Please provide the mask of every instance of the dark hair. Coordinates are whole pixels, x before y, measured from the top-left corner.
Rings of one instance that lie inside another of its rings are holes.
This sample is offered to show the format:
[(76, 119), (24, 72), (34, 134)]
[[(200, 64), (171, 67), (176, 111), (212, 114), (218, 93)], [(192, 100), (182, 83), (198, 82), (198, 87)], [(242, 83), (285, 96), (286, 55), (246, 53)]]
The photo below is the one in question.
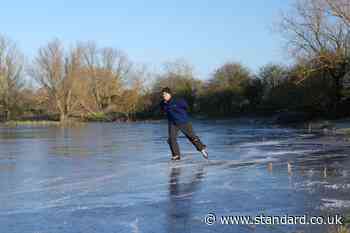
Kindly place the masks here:
[(169, 87), (166, 87), (162, 88), (162, 92), (161, 90), (162, 94), (164, 92), (171, 94), (172, 94), (171, 89)]

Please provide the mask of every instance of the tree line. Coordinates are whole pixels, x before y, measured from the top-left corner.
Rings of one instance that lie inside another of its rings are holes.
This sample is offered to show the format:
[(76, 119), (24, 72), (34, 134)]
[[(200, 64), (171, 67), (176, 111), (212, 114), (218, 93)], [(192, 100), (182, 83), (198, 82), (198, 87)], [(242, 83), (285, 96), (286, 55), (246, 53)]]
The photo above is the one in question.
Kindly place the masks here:
[(129, 58), (126, 53), (118, 49), (100, 47), (94, 42), (78, 42), (74, 47), (66, 48), (57, 38), (39, 49), (35, 57), (28, 64), (14, 42), (4, 36), (0, 36), (0, 116), (2, 120), (51, 118), (65, 122), (72, 119), (87, 120), (101, 120), (155, 118), (159, 113), (155, 110), (159, 103), (161, 88), (166, 86), (174, 90), (176, 96), (185, 98), (189, 104), (191, 113), (218, 117), (245, 114), (268, 114), (280, 111), (303, 112), (316, 116), (338, 117), (349, 116), (350, 98), (350, 5), (348, 0), (295, 0), (291, 8), (281, 15), (278, 25), (278, 31), (286, 41), (286, 53), (294, 58), (293, 65), (267, 64), (254, 73), (248, 67), (236, 62), (228, 62), (215, 69), (208, 80), (201, 79), (195, 75), (193, 66), (183, 60), (178, 60), (164, 64), (163, 70), (158, 73), (149, 73), (146, 67), (135, 64)]

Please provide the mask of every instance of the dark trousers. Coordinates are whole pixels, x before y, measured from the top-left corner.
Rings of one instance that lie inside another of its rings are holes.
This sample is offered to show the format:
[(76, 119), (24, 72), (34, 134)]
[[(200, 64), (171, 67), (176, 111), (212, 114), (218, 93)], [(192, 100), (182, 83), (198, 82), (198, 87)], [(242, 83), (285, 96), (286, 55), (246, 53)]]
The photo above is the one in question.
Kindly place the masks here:
[(180, 130), (190, 141), (196, 148), (199, 152), (200, 151), (207, 147), (200, 141), (199, 137), (195, 134), (193, 130), (192, 125), (190, 122), (185, 124), (178, 124), (176, 125), (170, 122), (168, 124), (168, 135), (169, 135), (168, 139), (168, 143), (170, 147), (172, 154), (172, 156), (180, 156), (180, 151), (179, 146), (177, 142), (178, 131)]

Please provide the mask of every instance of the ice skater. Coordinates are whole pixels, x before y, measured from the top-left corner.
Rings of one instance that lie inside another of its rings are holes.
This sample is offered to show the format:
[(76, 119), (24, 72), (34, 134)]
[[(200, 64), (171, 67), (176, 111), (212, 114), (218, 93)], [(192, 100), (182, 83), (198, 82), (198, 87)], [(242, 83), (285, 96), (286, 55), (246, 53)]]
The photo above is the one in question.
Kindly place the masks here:
[(168, 120), (168, 142), (172, 155), (172, 160), (180, 160), (181, 156), (179, 146), (177, 142), (177, 137), (179, 129), (189, 140), (203, 156), (206, 159), (208, 159), (208, 153), (206, 149), (206, 145), (203, 144), (200, 139), (195, 133), (193, 129), (187, 113), (188, 109), (188, 103), (183, 99), (175, 99), (172, 95), (170, 88), (166, 87), (162, 89), (162, 97), (163, 99), (160, 104), (161, 110), (162, 112), (166, 113)]

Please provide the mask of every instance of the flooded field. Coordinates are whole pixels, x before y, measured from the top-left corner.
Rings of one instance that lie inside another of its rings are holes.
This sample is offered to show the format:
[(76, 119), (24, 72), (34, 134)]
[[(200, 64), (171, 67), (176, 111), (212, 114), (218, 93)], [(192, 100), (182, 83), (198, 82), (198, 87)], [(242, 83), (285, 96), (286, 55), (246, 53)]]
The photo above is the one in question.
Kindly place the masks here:
[[(178, 137), (183, 159), (178, 162), (170, 162), (170, 151), (167, 142), (167, 122), (115, 124), (109, 123), (89, 124), (85, 127), (65, 129), (36, 127), (0, 128), (0, 220), (1, 232), (8, 233), (80, 233), (165, 232), (191, 233), (220, 232), (330, 232), (330, 225), (277, 225), (221, 224), (220, 216), (255, 216), (263, 214), (267, 216), (302, 216), (333, 216), (337, 214), (345, 216), (350, 215), (350, 144), (342, 139), (310, 133), (297, 129), (278, 127), (248, 119), (244, 120), (196, 121), (192, 124), (196, 132), (208, 147), (210, 160), (206, 162), (184, 136)], [(215, 214), (217, 218), (215, 224), (209, 225), (204, 220), (209, 213)]]

